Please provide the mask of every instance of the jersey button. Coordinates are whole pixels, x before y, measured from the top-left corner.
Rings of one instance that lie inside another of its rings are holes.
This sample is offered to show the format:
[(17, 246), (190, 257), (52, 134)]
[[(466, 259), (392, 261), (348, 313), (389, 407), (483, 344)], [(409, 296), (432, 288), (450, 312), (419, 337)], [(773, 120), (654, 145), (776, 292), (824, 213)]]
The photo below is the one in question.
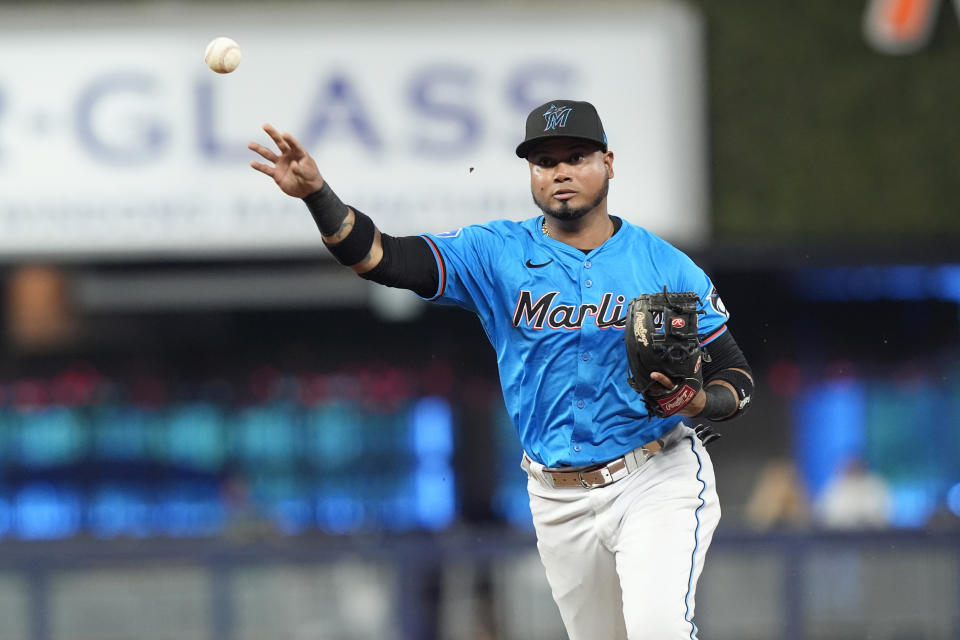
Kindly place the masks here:
[(581, 409), (584, 408), (585, 404), (586, 403), (582, 400), (578, 400), (580, 401), (577, 401), (577, 407)]
[(590, 268), (592, 267), (592, 263), (590, 260), (586, 260), (588, 261), (585, 261), (584, 266), (586, 268)]
[(572, 449), (576, 452), (580, 452), (581, 450), (581, 446), (579, 445), (575, 445)]
[(591, 356), (589, 352), (584, 352), (581, 357), (582, 357), (582, 360), (585, 361), (585, 362), (590, 360)]
[(589, 279), (584, 282), (585, 286), (589, 288), (592, 287), (592, 280)]

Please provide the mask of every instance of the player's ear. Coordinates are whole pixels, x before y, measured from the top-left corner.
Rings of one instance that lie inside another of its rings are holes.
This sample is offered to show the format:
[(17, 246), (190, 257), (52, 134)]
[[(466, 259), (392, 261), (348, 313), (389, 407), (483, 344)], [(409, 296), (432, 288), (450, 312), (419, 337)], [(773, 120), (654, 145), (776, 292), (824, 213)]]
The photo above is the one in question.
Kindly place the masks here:
[(612, 151), (608, 151), (604, 153), (603, 161), (606, 169), (607, 177), (612, 179), (614, 176), (613, 163), (614, 155)]

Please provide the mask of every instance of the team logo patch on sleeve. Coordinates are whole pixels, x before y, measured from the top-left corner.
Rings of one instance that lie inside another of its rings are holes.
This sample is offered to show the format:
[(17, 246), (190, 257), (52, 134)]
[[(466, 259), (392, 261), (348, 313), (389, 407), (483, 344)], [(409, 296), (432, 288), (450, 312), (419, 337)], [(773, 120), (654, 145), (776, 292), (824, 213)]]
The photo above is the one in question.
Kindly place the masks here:
[(459, 228), (454, 230), (448, 231), (441, 233), (435, 234), (435, 237), (442, 238), (456, 238), (461, 232), (463, 228)]
[(709, 296), (710, 304), (713, 310), (727, 318), (729, 318), (729, 313), (720, 297), (715, 287), (713, 287)]

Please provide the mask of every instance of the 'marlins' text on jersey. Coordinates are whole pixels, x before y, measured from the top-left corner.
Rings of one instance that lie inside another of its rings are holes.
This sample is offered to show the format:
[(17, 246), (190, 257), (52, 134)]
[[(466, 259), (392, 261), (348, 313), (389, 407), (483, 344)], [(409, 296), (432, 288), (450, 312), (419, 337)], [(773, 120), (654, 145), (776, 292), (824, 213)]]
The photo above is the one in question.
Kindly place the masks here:
[(548, 292), (534, 301), (529, 290), (521, 290), (513, 317), (513, 327), (519, 327), (524, 322), (530, 327), (539, 330), (545, 326), (555, 329), (580, 329), (590, 316), (599, 328), (624, 328), (626, 323), (624, 308), (625, 296), (617, 295), (614, 299), (614, 294), (608, 292), (603, 294), (600, 304), (582, 304), (578, 306), (561, 304), (553, 305), (554, 300), (560, 294), (559, 290)]

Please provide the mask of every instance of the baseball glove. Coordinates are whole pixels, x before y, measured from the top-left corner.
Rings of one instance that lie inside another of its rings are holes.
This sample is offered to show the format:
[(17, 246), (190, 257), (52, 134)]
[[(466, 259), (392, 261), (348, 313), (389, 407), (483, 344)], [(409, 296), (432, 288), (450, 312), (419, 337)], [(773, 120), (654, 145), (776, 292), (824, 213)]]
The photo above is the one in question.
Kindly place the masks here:
[[(699, 310), (699, 296), (694, 292), (672, 293), (665, 289), (662, 293), (640, 295), (629, 302), (624, 338), (631, 377), (627, 379), (632, 388), (642, 395), (649, 413), (662, 417), (673, 415), (689, 403), (703, 386), (702, 371), (702, 354), (698, 336), (698, 315), (705, 312)], [(661, 372), (675, 384), (669, 391), (649, 377), (652, 372)]]

